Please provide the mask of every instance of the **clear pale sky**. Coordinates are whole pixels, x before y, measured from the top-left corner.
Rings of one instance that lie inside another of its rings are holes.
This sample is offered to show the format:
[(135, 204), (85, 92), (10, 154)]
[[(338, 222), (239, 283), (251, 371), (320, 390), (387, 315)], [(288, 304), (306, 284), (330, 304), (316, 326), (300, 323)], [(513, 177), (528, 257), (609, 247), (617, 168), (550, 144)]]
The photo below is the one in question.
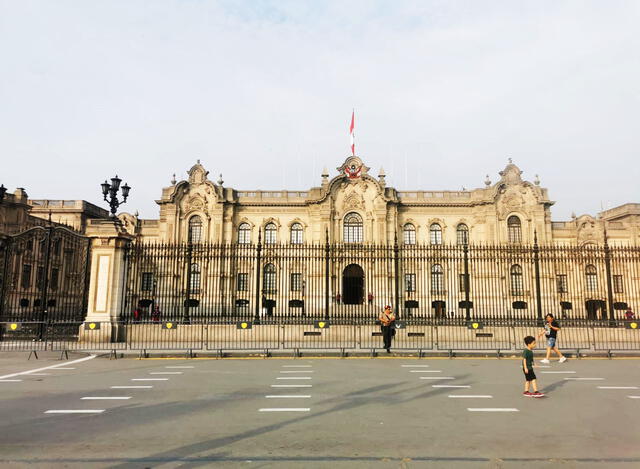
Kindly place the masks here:
[(640, 1), (449, 1), (302, 1), (180, 1), (0, 0), (0, 181), (11, 190), (24, 186), (31, 198), (82, 199), (102, 205), (99, 183), (117, 173), (133, 187), (129, 202), (121, 209), (156, 219), (161, 190), (176, 172), (179, 181), (199, 158), (216, 181), (222, 172), (226, 186), (241, 189), (303, 190), (319, 184), (323, 165), (334, 174), (349, 152), (348, 125), (352, 108), (356, 109), (356, 151), (376, 176), (381, 165), (386, 170), (388, 184), (402, 190), (456, 190), (483, 186), (486, 173), (495, 182), (510, 156), (530, 181), (537, 173), (554, 201), (553, 220), (561, 220), (640, 199)]

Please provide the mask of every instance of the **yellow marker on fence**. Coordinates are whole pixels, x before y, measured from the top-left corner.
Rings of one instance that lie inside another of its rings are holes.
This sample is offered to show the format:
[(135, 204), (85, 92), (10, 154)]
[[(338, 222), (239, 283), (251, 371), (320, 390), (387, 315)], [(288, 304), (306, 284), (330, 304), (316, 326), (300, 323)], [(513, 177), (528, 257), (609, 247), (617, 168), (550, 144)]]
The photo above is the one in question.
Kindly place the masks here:
[(237, 323), (237, 329), (250, 329), (252, 328), (252, 324), (253, 323), (244, 321), (245, 322), (241, 322)]
[(17, 323), (11, 323), (9, 327), (9, 328), (11, 331), (15, 331), (19, 329), (19, 324)]
[(330, 325), (328, 321), (315, 321), (314, 323), (314, 327), (320, 329), (324, 329), (329, 328), (329, 324)]
[(162, 326), (163, 329), (170, 329), (168, 330), (176, 329), (178, 325), (171, 322), (164, 322)]
[(85, 323), (85, 329), (94, 330), (99, 330), (100, 328), (100, 323), (91, 322), (89, 323)]

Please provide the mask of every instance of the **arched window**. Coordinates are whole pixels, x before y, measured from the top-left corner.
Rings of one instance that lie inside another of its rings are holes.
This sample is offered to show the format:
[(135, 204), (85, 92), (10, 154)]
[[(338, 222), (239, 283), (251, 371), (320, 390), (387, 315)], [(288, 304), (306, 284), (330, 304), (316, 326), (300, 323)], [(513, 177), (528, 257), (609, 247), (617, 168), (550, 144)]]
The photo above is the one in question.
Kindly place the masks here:
[(509, 243), (514, 244), (518, 244), (522, 243), (522, 237), (521, 222), (518, 216), (513, 215), (508, 218), (507, 222), (508, 232), (508, 239)]
[(359, 214), (352, 212), (345, 216), (344, 220), (343, 229), (343, 239), (345, 243), (361, 243), (363, 240), (363, 223), (362, 219)]
[(461, 223), (457, 227), (456, 231), (457, 237), (457, 244), (460, 245), (468, 245), (469, 243), (469, 230), (466, 224)]
[(511, 266), (510, 272), (511, 284), (511, 294), (514, 296), (519, 296), (524, 294), (523, 279), (523, 274), (522, 267), (517, 264)]
[(444, 274), (442, 266), (439, 264), (434, 264), (431, 268), (431, 288), (432, 294), (444, 294)]
[(190, 267), (190, 278), (189, 289), (191, 293), (196, 293), (200, 291), (201, 270), (199, 264), (193, 262)]
[(198, 243), (202, 242), (202, 220), (200, 216), (196, 215), (189, 218), (188, 231), (188, 243)]
[(247, 223), (241, 223), (238, 228), (238, 243), (241, 244), (250, 244), (251, 240), (251, 228), (249, 224)]
[(291, 244), (302, 244), (303, 242), (303, 228), (301, 224), (299, 223), (294, 223), (291, 227), (290, 240)]
[(406, 223), (403, 228), (404, 236), (404, 244), (407, 245), (412, 245), (416, 244), (416, 230), (414, 225), (410, 223)]
[(276, 293), (276, 267), (270, 263), (265, 265), (263, 273), (263, 293)]
[(598, 282), (597, 279), (597, 271), (595, 265), (587, 265), (585, 269), (586, 281), (586, 287), (587, 291), (596, 291)]
[(430, 227), (430, 244), (434, 245), (438, 245), (442, 244), (442, 230), (441, 226), (437, 223), (433, 223)]
[(265, 244), (275, 244), (277, 239), (277, 228), (275, 224), (273, 223), (268, 223), (265, 227)]

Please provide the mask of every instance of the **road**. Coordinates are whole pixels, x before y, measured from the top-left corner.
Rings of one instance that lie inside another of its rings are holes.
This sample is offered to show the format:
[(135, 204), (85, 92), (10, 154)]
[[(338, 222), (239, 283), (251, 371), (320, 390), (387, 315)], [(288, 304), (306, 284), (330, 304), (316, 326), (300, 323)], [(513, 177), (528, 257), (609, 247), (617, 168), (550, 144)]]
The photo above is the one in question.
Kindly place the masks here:
[[(536, 369), (541, 387), (548, 395), (543, 399), (523, 398), (519, 359), (413, 359), (409, 358), (347, 359), (130, 359), (110, 360), (100, 357), (85, 359), (79, 354), (62, 363), (52, 357), (28, 362), (23, 355), (1, 355), (0, 360), (0, 463), (4, 467), (55, 468), (198, 468), (202, 467), (257, 468), (417, 468), (421, 467), (482, 468), (572, 467), (581, 468), (640, 468), (640, 360), (571, 360)], [(19, 374), (32, 369), (41, 369), (31, 374)]]

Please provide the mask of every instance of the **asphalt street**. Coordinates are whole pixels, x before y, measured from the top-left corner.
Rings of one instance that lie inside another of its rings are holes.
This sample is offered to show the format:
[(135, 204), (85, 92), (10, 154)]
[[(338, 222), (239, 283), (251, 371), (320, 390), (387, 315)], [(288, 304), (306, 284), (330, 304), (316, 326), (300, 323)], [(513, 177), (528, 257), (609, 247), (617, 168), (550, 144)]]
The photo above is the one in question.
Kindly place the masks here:
[(640, 468), (640, 359), (554, 361), (546, 368), (536, 368), (540, 387), (548, 396), (540, 399), (523, 397), (519, 359), (413, 359), (409, 358), (345, 359), (110, 359), (73, 354), (67, 362), (48, 357), (28, 362), (23, 354), (0, 355), (0, 464), (4, 467), (55, 468), (199, 468), (204, 467), (295, 468), (410, 468), (417, 467), (486, 468), (568, 467), (585, 468)]

